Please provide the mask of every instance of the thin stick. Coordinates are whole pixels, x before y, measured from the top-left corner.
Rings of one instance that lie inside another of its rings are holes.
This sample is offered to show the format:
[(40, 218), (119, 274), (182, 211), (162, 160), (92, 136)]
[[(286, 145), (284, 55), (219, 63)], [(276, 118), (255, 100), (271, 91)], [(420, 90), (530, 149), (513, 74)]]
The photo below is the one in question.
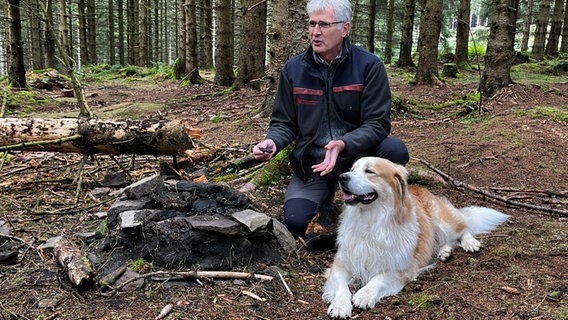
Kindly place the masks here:
[(278, 274), (282, 282), (287, 290), (292, 297), (293, 295), (293, 294), (289, 287), (285, 281), (285, 280), (279, 271), (278, 270)]
[(154, 272), (143, 274), (132, 278), (117, 286), (113, 288), (115, 292), (119, 291), (125, 286), (130, 283), (138, 280), (156, 276), (179, 276), (183, 278), (187, 278), (204, 279), (210, 278), (225, 279), (255, 279), (263, 281), (270, 281), (274, 278), (270, 276), (241, 272), (217, 271), (181, 271), (177, 272), (173, 271), (157, 271)]
[(488, 197), (492, 199), (500, 201), (510, 205), (525, 208), (557, 214), (562, 215), (568, 215), (568, 211), (564, 210), (557, 209), (544, 207), (525, 203), (513, 201), (496, 195), (492, 193), (482, 190), (471, 185), (460, 181), (456, 180), (447, 174), (432, 165), (426, 161), (421, 159), (416, 159), (420, 162), (425, 165), (433, 171), (440, 175), (443, 179), (447, 181), (456, 187), (465, 188)]

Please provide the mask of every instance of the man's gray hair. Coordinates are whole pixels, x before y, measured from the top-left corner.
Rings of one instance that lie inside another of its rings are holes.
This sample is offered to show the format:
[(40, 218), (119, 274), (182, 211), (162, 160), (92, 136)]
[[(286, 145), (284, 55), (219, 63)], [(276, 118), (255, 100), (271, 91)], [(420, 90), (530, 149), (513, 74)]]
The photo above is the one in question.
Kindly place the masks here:
[(335, 16), (335, 21), (351, 21), (352, 17), (352, 9), (351, 4), (349, 0), (309, 0), (307, 4), (307, 10), (308, 16), (316, 12), (323, 11), (331, 7), (334, 8)]

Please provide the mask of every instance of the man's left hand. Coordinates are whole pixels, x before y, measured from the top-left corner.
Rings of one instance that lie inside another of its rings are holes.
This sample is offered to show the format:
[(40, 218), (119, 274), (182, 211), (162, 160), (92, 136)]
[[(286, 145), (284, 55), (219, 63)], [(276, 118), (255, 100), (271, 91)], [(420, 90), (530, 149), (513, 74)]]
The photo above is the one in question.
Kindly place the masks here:
[(314, 172), (320, 172), (320, 176), (323, 176), (329, 173), (334, 169), (339, 153), (345, 149), (345, 143), (341, 140), (332, 140), (325, 146), (326, 152), (325, 156), (324, 161), (319, 164), (311, 166)]

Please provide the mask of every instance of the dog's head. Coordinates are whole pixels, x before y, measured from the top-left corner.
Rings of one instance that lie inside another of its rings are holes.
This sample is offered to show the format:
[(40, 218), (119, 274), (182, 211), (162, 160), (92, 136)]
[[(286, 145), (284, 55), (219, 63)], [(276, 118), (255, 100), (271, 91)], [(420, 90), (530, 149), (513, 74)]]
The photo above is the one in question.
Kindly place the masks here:
[(351, 171), (341, 174), (339, 178), (339, 185), (344, 194), (343, 199), (347, 205), (368, 205), (378, 201), (386, 205), (397, 207), (401, 205), (406, 195), (407, 189), (407, 180), (408, 172), (405, 167), (394, 163), (386, 159), (375, 157), (365, 157), (356, 161), (353, 165)]

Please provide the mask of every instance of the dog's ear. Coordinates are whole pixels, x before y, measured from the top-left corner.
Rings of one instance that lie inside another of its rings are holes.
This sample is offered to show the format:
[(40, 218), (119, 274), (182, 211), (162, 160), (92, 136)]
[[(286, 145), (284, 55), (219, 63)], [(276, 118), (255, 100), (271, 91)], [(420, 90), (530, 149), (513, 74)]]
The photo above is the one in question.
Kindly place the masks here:
[(403, 203), (406, 197), (406, 194), (408, 186), (407, 180), (408, 176), (408, 171), (404, 166), (398, 165), (397, 164), (397, 169), (395, 173), (395, 179), (397, 180), (399, 189), (399, 194)]

